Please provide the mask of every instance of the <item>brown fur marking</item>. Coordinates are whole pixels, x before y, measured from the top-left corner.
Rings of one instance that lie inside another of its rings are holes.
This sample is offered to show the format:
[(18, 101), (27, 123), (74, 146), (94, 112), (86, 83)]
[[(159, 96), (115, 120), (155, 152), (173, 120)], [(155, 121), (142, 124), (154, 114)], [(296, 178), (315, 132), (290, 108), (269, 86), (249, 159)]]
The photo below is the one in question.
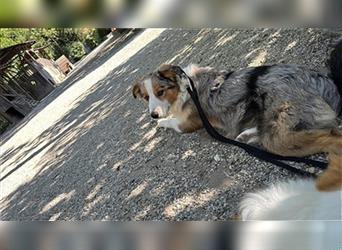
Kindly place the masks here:
[(137, 83), (135, 83), (132, 89), (132, 93), (134, 98), (141, 97), (141, 83), (139, 82)]
[(164, 64), (159, 67), (158, 72), (162, 77), (167, 78), (174, 82), (178, 81), (177, 80), (177, 74), (173, 69), (174, 66), (168, 64)]
[(184, 133), (191, 133), (203, 127), (201, 120), (197, 117), (191, 117), (190, 115), (189, 119), (185, 120), (184, 122), (179, 125), (179, 129)]
[(342, 188), (342, 155), (338, 155), (331, 153), (328, 158), (329, 158), (329, 164), (327, 170), (324, 171), (319, 177), (316, 182), (316, 188), (320, 191), (328, 191), (341, 190)]
[(321, 191), (328, 191), (337, 190), (342, 188), (342, 129), (335, 128), (331, 129), (317, 129), (302, 131), (293, 131), (289, 128), (292, 126), (288, 122), (288, 116), (291, 115), (291, 106), (286, 103), (275, 113), (274, 118), (266, 127), (264, 135), (261, 139), (262, 144), (267, 150), (281, 155), (290, 156), (304, 156), (316, 153), (323, 152), (329, 153), (329, 164), (327, 169), (318, 179), (316, 183), (317, 189)]
[[(156, 79), (152, 79), (152, 86), (154, 95), (161, 100), (165, 100), (169, 102), (172, 105), (177, 99), (179, 92), (179, 87), (177, 86), (172, 87), (172, 88), (165, 86), (160, 85)], [(161, 96), (158, 96), (158, 92), (163, 90), (164, 92), (165, 93)]]
[(133, 86), (132, 93), (135, 99), (136, 98), (138, 97), (144, 99), (146, 102), (148, 99), (148, 94), (146, 89), (143, 83), (144, 79), (138, 82)]
[(263, 120), (270, 121), (265, 125), (260, 142), (268, 150), (278, 154), (290, 156), (304, 156), (320, 152), (331, 152), (337, 154), (342, 154), (342, 129), (316, 129), (300, 131), (292, 131), (293, 124), (290, 123), (290, 117), (293, 111), (290, 103), (286, 102), (278, 108), (274, 113), (270, 113), (271, 117), (267, 117)]
[(292, 156), (304, 156), (316, 153), (323, 152), (330, 152), (336, 154), (342, 154), (342, 136), (336, 136), (331, 129), (323, 129), (321, 130), (312, 130), (296, 132), (292, 131), (283, 131), (276, 133), (270, 133), (262, 138), (261, 142), (264, 147), (268, 150), (275, 153), (283, 155)]

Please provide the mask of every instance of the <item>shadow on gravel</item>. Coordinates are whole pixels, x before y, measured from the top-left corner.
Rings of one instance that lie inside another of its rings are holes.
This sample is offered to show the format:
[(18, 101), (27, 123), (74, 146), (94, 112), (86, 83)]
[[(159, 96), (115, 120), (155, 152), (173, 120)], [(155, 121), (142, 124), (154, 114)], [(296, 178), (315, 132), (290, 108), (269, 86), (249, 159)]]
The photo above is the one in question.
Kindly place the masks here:
[[(241, 190), (252, 190), (272, 180), (293, 177), (288, 173), (274, 173), (274, 168), (254, 160), (255, 166), (251, 166), (246, 160), (249, 156), (237, 149), (231, 147), (229, 152), (236, 152), (240, 157), (229, 157), (225, 147), (214, 142), (202, 132), (189, 135), (179, 135), (172, 131), (155, 130), (145, 109), (140, 102), (132, 100), (131, 85), (137, 78), (153, 70), (162, 63), (168, 61), (185, 65), (191, 62), (226, 69), (234, 69), (247, 66), (257, 60), (270, 64), (282, 62), (291, 63), (302, 63), (304, 58), (298, 59), (298, 51), (307, 56), (306, 64), (314, 68), (322, 65), (324, 58), (316, 56), (315, 48), (322, 42), (322, 35), (317, 31), (302, 30), (303, 35), (313, 36), (311, 46), (302, 46), (300, 41), (290, 39), (296, 31), (290, 30), (268, 30), (227, 30), (166, 31), (101, 81), (86, 94), (84, 98), (72, 107), (67, 115), (29, 145), (21, 145), (28, 148), (23, 155), (16, 156), (17, 148), (3, 154), (2, 161), (15, 157), (19, 167), (46, 147), (52, 147), (36, 165), (42, 168), (33, 180), (21, 186), (2, 201), (4, 205), (0, 215), (3, 220), (71, 220), (88, 219), (123, 220), (145, 220), (156, 219), (179, 220), (185, 219), (190, 220), (212, 219), (225, 220), (233, 217), (237, 212), (237, 203), (243, 194)], [(257, 180), (244, 181), (252, 177), (255, 171), (261, 172)], [(109, 47), (106, 57), (112, 55), (118, 50)], [(215, 154), (220, 156), (219, 160), (212, 159)], [(328, 53), (328, 49), (319, 55)], [(22, 162), (23, 157), (29, 158)], [(94, 66), (89, 64), (89, 70)]]

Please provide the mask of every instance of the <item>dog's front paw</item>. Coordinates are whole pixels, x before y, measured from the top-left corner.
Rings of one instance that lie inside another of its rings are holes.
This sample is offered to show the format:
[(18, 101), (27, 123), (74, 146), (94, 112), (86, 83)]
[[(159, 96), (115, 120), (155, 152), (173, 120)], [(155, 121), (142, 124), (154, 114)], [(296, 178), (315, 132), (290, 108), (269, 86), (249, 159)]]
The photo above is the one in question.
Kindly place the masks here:
[(173, 129), (178, 132), (180, 133), (182, 132), (180, 128), (179, 127), (179, 121), (175, 118), (166, 118), (162, 119), (159, 119), (157, 122), (157, 127), (162, 128), (168, 128)]
[(157, 126), (155, 127), (160, 128), (168, 128), (169, 126), (169, 119), (161, 119), (157, 120)]

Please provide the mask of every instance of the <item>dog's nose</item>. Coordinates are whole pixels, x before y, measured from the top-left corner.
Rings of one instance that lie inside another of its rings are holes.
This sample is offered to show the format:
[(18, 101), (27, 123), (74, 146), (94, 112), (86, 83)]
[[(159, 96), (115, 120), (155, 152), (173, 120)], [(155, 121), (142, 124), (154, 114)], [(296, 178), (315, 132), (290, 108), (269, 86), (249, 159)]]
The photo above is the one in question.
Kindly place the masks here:
[(158, 119), (159, 117), (159, 116), (158, 112), (153, 111), (151, 114), (151, 117), (154, 119)]

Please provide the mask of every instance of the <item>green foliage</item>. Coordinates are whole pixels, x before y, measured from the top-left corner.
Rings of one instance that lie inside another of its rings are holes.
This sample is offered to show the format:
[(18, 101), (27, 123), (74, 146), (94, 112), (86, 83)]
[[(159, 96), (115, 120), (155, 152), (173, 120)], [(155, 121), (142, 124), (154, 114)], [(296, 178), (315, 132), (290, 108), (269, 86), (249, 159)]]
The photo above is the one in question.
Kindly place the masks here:
[(86, 36), (84, 41), (86, 44), (90, 49), (94, 49), (100, 42), (101, 44), (101, 39), (99, 35), (98, 34), (97, 29), (92, 29), (91, 32), (89, 32)]
[(0, 48), (2, 48), (14, 45), (18, 43), (24, 42), (30, 40), (29, 37), (29, 32), (27, 32), (27, 29), (14, 29), (2, 28), (0, 34)]
[[(73, 60), (79, 60), (85, 54), (84, 47), (79, 45), (83, 43), (87, 44), (89, 48), (93, 49), (103, 40), (98, 33), (97, 29), (79, 28), (77, 29), (69, 28), (2, 28), (0, 31), (0, 48), (2, 48), (25, 42), (31, 40), (35, 40), (36, 44), (32, 47), (36, 48), (48, 45), (48, 46), (45, 50), (50, 57), (55, 60), (62, 55), (64, 55)], [(76, 46), (76, 42), (78, 42)]]
[(85, 54), (85, 52), (83, 44), (79, 41), (75, 42), (72, 43), (72, 44), (68, 46), (68, 50), (69, 54), (71, 60), (76, 61), (80, 60)]

